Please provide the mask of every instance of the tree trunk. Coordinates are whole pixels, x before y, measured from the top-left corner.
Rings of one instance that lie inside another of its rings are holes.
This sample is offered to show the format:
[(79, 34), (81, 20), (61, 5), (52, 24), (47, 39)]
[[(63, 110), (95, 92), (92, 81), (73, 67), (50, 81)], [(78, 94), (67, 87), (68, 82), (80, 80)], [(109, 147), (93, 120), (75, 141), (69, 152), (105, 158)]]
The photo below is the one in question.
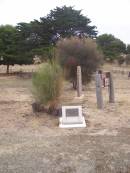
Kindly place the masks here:
[(7, 64), (7, 69), (6, 73), (9, 74), (9, 64)]

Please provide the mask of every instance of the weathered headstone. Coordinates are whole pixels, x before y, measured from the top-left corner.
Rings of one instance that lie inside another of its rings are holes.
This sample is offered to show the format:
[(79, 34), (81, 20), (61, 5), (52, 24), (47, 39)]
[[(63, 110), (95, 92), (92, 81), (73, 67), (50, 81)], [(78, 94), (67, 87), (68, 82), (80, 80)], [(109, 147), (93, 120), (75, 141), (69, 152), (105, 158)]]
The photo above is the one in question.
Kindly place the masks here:
[(109, 81), (108, 89), (109, 95), (109, 101), (110, 103), (114, 103), (115, 102), (114, 89), (113, 78), (111, 73), (110, 72), (108, 73)]
[(62, 116), (59, 120), (60, 122), (59, 127), (64, 128), (80, 127), (86, 127), (86, 125), (85, 120), (82, 114), (82, 107), (80, 106), (62, 106)]
[(82, 80), (81, 67), (79, 66), (77, 66), (77, 95), (79, 98), (82, 94)]
[(102, 90), (102, 82), (100, 74), (99, 75), (97, 71), (96, 76), (96, 92), (97, 104), (97, 108), (102, 109), (103, 107), (103, 103)]

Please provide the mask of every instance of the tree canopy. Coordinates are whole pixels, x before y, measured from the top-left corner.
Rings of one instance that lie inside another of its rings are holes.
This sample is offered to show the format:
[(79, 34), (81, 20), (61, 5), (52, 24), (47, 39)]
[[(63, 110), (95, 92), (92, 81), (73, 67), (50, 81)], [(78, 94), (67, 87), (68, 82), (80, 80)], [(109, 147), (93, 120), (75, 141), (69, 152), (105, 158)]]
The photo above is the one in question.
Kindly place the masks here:
[(64, 6), (62, 7), (56, 7), (56, 9), (50, 11), (50, 12), (47, 16), (43, 17), (41, 17), (39, 21), (37, 20), (32, 21), (28, 23), (18, 23), (16, 27), (15, 27), (8, 25), (4, 26), (0, 26), (0, 64), (4, 64), (7, 65), (7, 72), (9, 69), (9, 65), (18, 64), (27, 64), (32, 63), (33, 56), (35, 55), (39, 55), (42, 57), (46, 58), (50, 58), (52, 54), (51, 53), (56, 42), (59, 38), (63, 37), (63, 38), (72, 36), (76, 35), (80, 37), (88, 37), (95, 38), (97, 35), (97, 31), (95, 26), (90, 26), (91, 20), (85, 16), (81, 15), (81, 10), (76, 10), (72, 7), (68, 7)]
[(124, 43), (119, 39), (118, 39), (112, 35), (110, 34), (104, 34), (97, 37), (97, 43), (99, 47), (103, 52), (105, 57), (105, 60), (112, 61), (116, 59), (121, 53), (126, 53), (126, 47), (125, 43)]
[(58, 40), (62, 38), (69, 38), (72, 36), (76, 36), (81, 39), (82, 38), (88, 38), (96, 39), (99, 47), (103, 51), (106, 60), (112, 61), (119, 56), (118, 55), (122, 53), (126, 53), (130, 54), (130, 45), (126, 46), (122, 41), (116, 38), (110, 34), (104, 34), (97, 37), (98, 32), (95, 25), (91, 25), (91, 21), (88, 17), (83, 15), (81, 10), (76, 10), (72, 7), (63, 6), (61, 7), (56, 7), (55, 9), (51, 10), (49, 14), (37, 20), (30, 21), (29, 23), (22, 22), (17, 24), (15, 27), (10, 25), (0, 26), (0, 64), (3, 64), (7, 65), (7, 73), (9, 69), (9, 65), (20, 64), (29, 64), (33, 62), (33, 58), (36, 54), (44, 59), (52, 58), (52, 53), (55, 46)]
[(52, 39), (57, 39), (58, 36), (63, 37), (68, 37), (77, 35), (81, 37), (83, 36), (88, 37), (94, 38), (98, 35), (97, 34), (96, 26), (92, 26), (90, 25), (91, 21), (89, 18), (81, 14), (81, 10), (76, 10), (72, 7), (68, 7), (65, 6), (61, 7), (57, 7), (53, 10), (51, 10), (49, 14), (46, 17), (40, 18), (41, 24), (43, 24), (47, 23), (49, 29), (54, 38)]
[(7, 66), (7, 73), (9, 69), (9, 65), (12, 65), (16, 63), (17, 62), (16, 53), (17, 48), (16, 44), (17, 46), (16, 41), (17, 43), (16, 39), (17, 41), (16, 36), (16, 31), (15, 27), (9, 26), (11, 25), (7, 25), (5, 26), (1, 26), (0, 29), (0, 64), (8, 65)]
[(32, 63), (32, 59), (30, 57), (30, 59), (26, 57), (27, 55), (27, 53), (23, 47), (23, 44), (20, 43), (24, 40), (22, 39), (21, 39), (20, 35), (17, 30), (16, 27), (14, 27), (10, 25), (6, 25), (4, 26), (0, 26), (0, 64), (7, 65), (7, 73), (9, 73), (9, 66), (11, 65), (18, 64), (22, 65), (23, 64), (28, 64)]

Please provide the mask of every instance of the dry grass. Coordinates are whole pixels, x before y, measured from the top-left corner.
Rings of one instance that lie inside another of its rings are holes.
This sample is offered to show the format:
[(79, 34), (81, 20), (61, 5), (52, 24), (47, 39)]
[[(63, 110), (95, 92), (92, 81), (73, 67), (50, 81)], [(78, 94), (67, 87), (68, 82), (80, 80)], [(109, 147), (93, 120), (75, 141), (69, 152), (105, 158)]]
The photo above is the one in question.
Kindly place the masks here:
[[(84, 97), (80, 99), (76, 97), (76, 92), (72, 88), (71, 84), (66, 82), (63, 93), (61, 97), (61, 105), (74, 105), (81, 104), (83, 107), (83, 112), (87, 123), (87, 127), (82, 129), (60, 129), (58, 126), (58, 117), (48, 115), (39, 112), (36, 116), (32, 111), (31, 105), (34, 100), (30, 89), (31, 85), (31, 79), (23, 79), (13, 76), (0, 77), (0, 134), (1, 139), (0, 140), (3, 144), (0, 148), (0, 153), (10, 154), (8, 151), (8, 144), (10, 148), (9, 152), (13, 153), (14, 149), (14, 144), (10, 144), (8, 141), (14, 134), (13, 143), (17, 144), (20, 148), (23, 147), (22, 152), (25, 152), (25, 156), (30, 156), (33, 161), (32, 152), (38, 148), (39, 153), (44, 153), (44, 159), (49, 159), (48, 164), (53, 168), (52, 163), (56, 164), (55, 168), (62, 170), (62, 164), (67, 164), (69, 165), (70, 169), (66, 167), (65, 170), (69, 170), (70, 172), (78, 172), (82, 173), (90, 168), (95, 169), (97, 173), (129, 173), (130, 157), (130, 110), (130, 79), (128, 79), (127, 74), (117, 73), (113, 73), (114, 78), (115, 98), (116, 102), (113, 104), (108, 103), (108, 93), (107, 88), (103, 88), (104, 102), (104, 110), (98, 110), (96, 105), (95, 84), (93, 80), (91, 84), (84, 87), (84, 92), (83, 90)], [(121, 68), (108, 66), (103, 67), (105, 71), (112, 71), (118, 68), (118, 70), (122, 70)], [(17, 135), (24, 142), (19, 144)], [(0, 154), (0, 161), (4, 160), (3, 155)], [(29, 148), (26, 154), (24, 145)], [(21, 151), (21, 150), (17, 148), (17, 152)], [(69, 162), (65, 159), (72, 160)], [(41, 146), (41, 150), (37, 147)], [(44, 167), (48, 166), (45, 163)], [(18, 163), (15, 161), (14, 165)], [(123, 70), (129, 70), (128, 68)], [(92, 173), (96, 173), (93, 170)], [(37, 153), (33, 156), (37, 155)]]

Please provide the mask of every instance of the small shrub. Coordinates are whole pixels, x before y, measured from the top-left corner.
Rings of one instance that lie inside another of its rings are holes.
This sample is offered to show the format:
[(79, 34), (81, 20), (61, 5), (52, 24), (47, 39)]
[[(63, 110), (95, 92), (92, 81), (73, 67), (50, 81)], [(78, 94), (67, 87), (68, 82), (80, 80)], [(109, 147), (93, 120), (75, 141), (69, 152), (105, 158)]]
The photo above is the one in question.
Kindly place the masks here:
[(33, 77), (32, 84), (33, 82), (33, 93), (35, 97), (36, 101), (37, 102), (46, 106), (50, 109), (51, 108), (55, 108), (59, 100), (59, 97), (61, 93), (62, 83), (62, 73), (61, 69), (59, 65), (55, 63), (44, 63), (41, 67), (35, 74)]
[(93, 72), (95, 72), (101, 63), (102, 58), (102, 54), (98, 51), (96, 42), (93, 40), (89, 38), (85, 39), (87, 38), (80, 39), (76, 37), (70, 37), (72, 38), (61, 39), (57, 44), (57, 53), (58, 59), (60, 63), (64, 68), (66, 78), (71, 80), (72, 82), (76, 80), (76, 73), (78, 64), (82, 69), (82, 75), (83, 83), (85, 83), (91, 80)]
[(119, 56), (117, 59), (119, 65), (121, 65), (125, 62), (125, 58), (123, 56)]

